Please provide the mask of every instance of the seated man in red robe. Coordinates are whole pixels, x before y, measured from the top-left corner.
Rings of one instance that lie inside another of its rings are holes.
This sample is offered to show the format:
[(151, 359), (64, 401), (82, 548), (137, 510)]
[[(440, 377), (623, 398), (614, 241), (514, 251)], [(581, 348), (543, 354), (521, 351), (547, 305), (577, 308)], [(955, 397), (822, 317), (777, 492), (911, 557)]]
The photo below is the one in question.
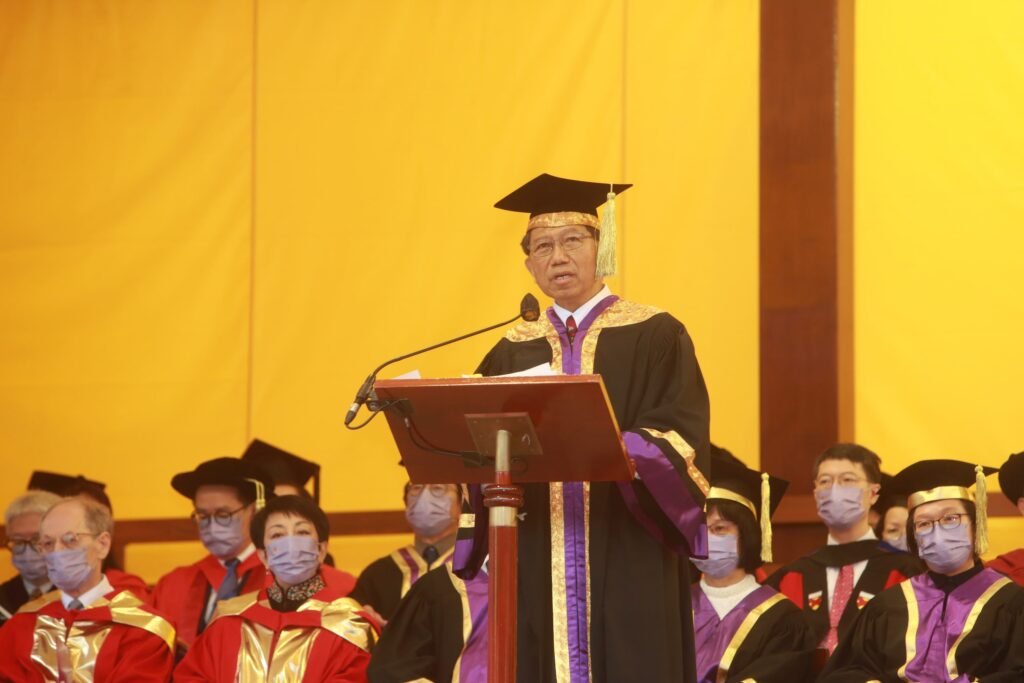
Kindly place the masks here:
[(176, 628), (179, 648), (187, 649), (207, 625), (218, 602), (263, 588), (266, 577), (266, 571), (249, 536), (249, 524), (258, 502), (273, 486), (270, 477), (260, 468), (237, 458), (225, 457), (203, 462), (194, 471), (176, 474), (171, 481), (173, 489), (193, 502), (192, 519), (196, 522), (199, 538), (209, 553), (196, 563), (176, 568), (159, 580), (153, 592), (152, 605), (168, 616)]
[(51, 507), (42, 519), (37, 548), (45, 557), (49, 578), (58, 589), (24, 605), (0, 631), (0, 681), (32, 682), (93, 680), (98, 681), (169, 681), (173, 668), (174, 629), (168, 621), (147, 607), (129, 591), (115, 589), (101, 570), (102, 562), (111, 549), (112, 521), (107, 510), (98, 504), (78, 498), (68, 498)]
[(258, 593), (250, 593), (220, 603), (210, 624), (178, 666), (174, 680), (183, 682), (230, 683), (240, 680), (365, 682), (374, 632), (355, 601), (346, 597), (352, 583), (337, 584), (337, 572), (323, 571), (329, 530), (326, 514), (308, 497), (290, 495), (273, 498), (252, 518), (251, 536), (273, 579)]
[[(1003, 493), (1024, 515), (1024, 451), (1010, 456), (1000, 469), (998, 479)], [(1024, 585), (1024, 547), (999, 556), (987, 564), (988, 567), (1004, 574), (1020, 585)]]

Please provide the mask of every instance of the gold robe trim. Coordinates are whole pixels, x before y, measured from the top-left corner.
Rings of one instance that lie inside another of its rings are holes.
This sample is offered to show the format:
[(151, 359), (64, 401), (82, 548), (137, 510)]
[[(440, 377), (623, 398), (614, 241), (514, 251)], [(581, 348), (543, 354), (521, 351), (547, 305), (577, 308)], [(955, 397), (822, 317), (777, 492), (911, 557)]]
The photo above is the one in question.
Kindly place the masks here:
[(648, 428), (642, 429), (654, 437), (667, 440), (672, 447), (685, 461), (688, 475), (706, 498), (710, 490), (710, 486), (704, 475), (697, 467), (695, 463), (695, 451), (675, 430), (664, 432)]
[(906, 661), (898, 670), (897, 675), (901, 680), (906, 680), (906, 670), (916, 656), (916, 637), (919, 626), (920, 615), (916, 596), (911, 581), (907, 580), (899, 584), (904, 596), (907, 606), (908, 623), (905, 638)]
[(462, 658), (466, 647), (468, 646), (472, 630), (472, 615), (465, 583), (462, 579), (455, 575), (449, 566), (448, 571), (448, 575), (454, 588), (459, 595), (462, 609), (463, 647), (455, 662), (452, 675), (451, 683), (460, 683), (460, 670)]
[(959, 646), (962, 642), (972, 631), (983, 609), (996, 594), (1006, 586), (1012, 583), (1010, 579), (1004, 577), (993, 583), (978, 599), (974, 604), (965, 622), (963, 630), (952, 646), (947, 657), (947, 669), (951, 679), (955, 680), (959, 675), (955, 657)]
[(728, 670), (744, 640), (749, 634), (760, 617), (778, 603), (787, 599), (783, 594), (777, 593), (762, 602), (751, 610), (741, 623), (722, 656), (716, 678), (716, 683), (725, 683), (728, 674)]

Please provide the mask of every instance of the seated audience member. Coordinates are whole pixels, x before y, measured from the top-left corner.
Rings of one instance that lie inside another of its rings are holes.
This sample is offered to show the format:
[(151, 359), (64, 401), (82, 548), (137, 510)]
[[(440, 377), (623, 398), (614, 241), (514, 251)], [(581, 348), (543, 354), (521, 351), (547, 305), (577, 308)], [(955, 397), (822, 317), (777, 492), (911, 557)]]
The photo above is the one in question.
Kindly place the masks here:
[(401, 601), (373, 651), (368, 673), (371, 683), (404, 683), (408, 681), (461, 681), (466, 683), (487, 681), (488, 631), (488, 589), (486, 565), (471, 579), (465, 581), (454, 574), (449, 563), (430, 571), (414, 584)]
[[(329, 531), (327, 516), (309, 497), (291, 495), (273, 498), (252, 518), (251, 535), (261, 558), (273, 578), (264, 589), (221, 602), (205, 632), (198, 638), (175, 672), (175, 681), (216, 683), (242, 681), (365, 681), (374, 633), (368, 621), (360, 613), (360, 605), (344, 595), (348, 588), (333, 585), (331, 575), (322, 571)], [(246, 644), (256, 641), (264, 644), (258, 651)]]
[(1024, 681), (1024, 590), (998, 572), (983, 567), (979, 559), (986, 546), (985, 476), (996, 470), (954, 460), (927, 460), (914, 463), (896, 476), (895, 488), (908, 493), (909, 522), (907, 532), (909, 547), (925, 564), (928, 571), (880, 593), (865, 607), (835, 652), (819, 680), (823, 683), (877, 681), (963, 682), (980, 680), (989, 683)]
[[(81, 475), (74, 476), (42, 471), (33, 471), (27, 488), (49, 491), (61, 497), (80, 497), (94, 502), (106, 508), (109, 514), (113, 517), (112, 503), (106, 492), (104, 483), (88, 479)], [(120, 567), (115, 558), (116, 544), (114, 544), (111, 551), (103, 561), (103, 571), (113, 586), (118, 589), (129, 590), (142, 600), (149, 602), (148, 584), (140, 577), (126, 572)]]
[(420, 578), (430, 570), (451, 562), (459, 522), (461, 499), (459, 486), (453, 484), (407, 485), (404, 494), (406, 517), (414, 533), (413, 543), (371, 563), (360, 575), (351, 596), (362, 604), (375, 610), (385, 621), (394, 614), (400, 600)]
[(0, 631), (0, 681), (169, 681), (173, 667), (174, 629), (168, 621), (145, 605), (130, 592), (114, 588), (102, 571), (102, 559), (110, 551), (113, 523), (107, 510), (98, 504), (78, 498), (67, 498), (53, 505), (42, 518), (36, 549), (45, 556), (49, 577), (58, 589), (24, 605)]
[(880, 543), (868, 523), (868, 511), (877, 498), (881, 482), (880, 459), (876, 454), (862, 446), (854, 444), (836, 444), (819, 455), (814, 466), (814, 492), (818, 513), (829, 532), (827, 544), (811, 554), (777, 570), (765, 582), (787, 596), (802, 610), (819, 647), (831, 652), (849, 629), (863, 606), (881, 591), (921, 571), (919, 561), (910, 554), (891, 550)]
[[(1010, 456), (1000, 469), (998, 479), (1003, 493), (1024, 515), (1024, 451)], [(1019, 584), (1024, 585), (1024, 546), (997, 557), (988, 564), (990, 568), (1005, 574)]]
[(6, 544), (11, 553), (12, 562), (18, 572), (15, 576), (0, 585), (0, 627), (23, 605), (50, 591), (52, 586), (47, 574), (45, 559), (35, 548), (42, 516), (55, 504), (60, 501), (60, 497), (48, 491), (30, 491), (14, 499), (5, 511)]
[(171, 485), (178, 493), (193, 501), (192, 518), (196, 524), (199, 538), (209, 554), (193, 564), (176, 568), (159, 580), (153, 592), (152, 602), (155, 607), (168, 615), (177, 630), (179, 645), (188, 648), (209, 622), (217, 602), (262, 588), (266, 580), (266, 572), (249, 535), (249, 526), (256, 508), (263, 504), (265, 493), (272, 488), (270, 478), (260, 468), (236, 458), (225, 457), (203, 462), (193, 471), (177, 474), (172, 478)]
[(749, 469), (723, 449), (712, 447), (711, 484), (706, 501), (709, 548), (708, 559), (690, 559), (702, 573), (699, 583), (691, 588), (695, 640), (697, 681), (711, 683), (721, 680), (740, 681), (750, 680), (800, 683), (807, 678), (816, 643), (798, 608), (773, 588), (759, 585), (754, 574), (764, 561), (771, 561), (771, 515), (777, 508), (789, 483)]
[(906, 506), (906, 497), (892, 491), (892, 485), (893, 477), (883, 472), (881, 485), (878, 500), (871, 510), (877, 513), (877, 520), (872, 526), (877, 537), (882, 541), (882, 545), (894, 551), (907, 552), (906, 525), (908, 514)]

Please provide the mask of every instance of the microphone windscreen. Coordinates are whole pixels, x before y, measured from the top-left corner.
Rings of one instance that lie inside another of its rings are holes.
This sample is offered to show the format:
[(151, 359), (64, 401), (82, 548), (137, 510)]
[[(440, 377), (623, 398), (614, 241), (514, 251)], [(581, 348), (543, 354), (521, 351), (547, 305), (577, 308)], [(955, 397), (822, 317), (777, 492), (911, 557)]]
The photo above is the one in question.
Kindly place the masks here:
[(529, 293), (522, 298), (520, 310), (522, 319), (531, 322), (539, 320), (540, 310), (539, 303), (535, 296)]

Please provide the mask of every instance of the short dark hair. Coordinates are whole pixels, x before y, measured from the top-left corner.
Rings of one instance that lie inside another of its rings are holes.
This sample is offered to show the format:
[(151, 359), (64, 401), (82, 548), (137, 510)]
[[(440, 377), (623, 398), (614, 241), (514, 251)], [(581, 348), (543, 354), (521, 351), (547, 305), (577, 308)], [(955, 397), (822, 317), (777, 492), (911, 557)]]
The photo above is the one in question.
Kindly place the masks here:
[[(524, 253), (528, 256), (530, 255), (530, 234), (528, 230), (521, 240), (520, 245)], [(594, 238), (596, 243), (600, 241), (600, 230), (591, 226), (584, 226)]]
[(761, 553), (762, 547), (760, 526), (749, 510), (740, 504), (732, 501), (716, 499), (709, 503), (707, 513), (716, 510), (723, 519), (736, 524), (738, 531), (739, 566), (749, 573), (753, 573), (762, 566)]
[(862, 445), (851, 443), (839, 443), (828, 448), (816, 458), (811, 476), (816, 479), (821, 464), (828, 460), (847, 460), (861, 465), (869, 482), (876, 484), (881, 484), (881, 458), (875, 453)]
[[(919, 557), (919, 550), (916, 541), (914, 525), (914, 515), (915, 510), (909, 511), (906, 528), (906, 534), (908, 549), (911, 554)], [(962, 502), (966, 510), (971, 523), (971, 528), (972, 534), (976, 534), (977, 522), (977, 515), (975, 503), (968, 500), (958, 499)], [(973, 554), (976, 562), (979, 559), (976, 546)]]
[(318, 542), (323, 542), (327, 540), (330, 534), (328, 518), (322, 509), (317, 505), (313, 499), (297, 495), (276, 496), (267, 501), (266, 505), (253, 516), (250, 525), (250, 533), (252, 541), (256, 547), (261, 550), (265, 549), (264, 537), (267, 521), (270, 515), (274, 513), (281, 513), (302, 518), (312, 523), (317, 533)]

